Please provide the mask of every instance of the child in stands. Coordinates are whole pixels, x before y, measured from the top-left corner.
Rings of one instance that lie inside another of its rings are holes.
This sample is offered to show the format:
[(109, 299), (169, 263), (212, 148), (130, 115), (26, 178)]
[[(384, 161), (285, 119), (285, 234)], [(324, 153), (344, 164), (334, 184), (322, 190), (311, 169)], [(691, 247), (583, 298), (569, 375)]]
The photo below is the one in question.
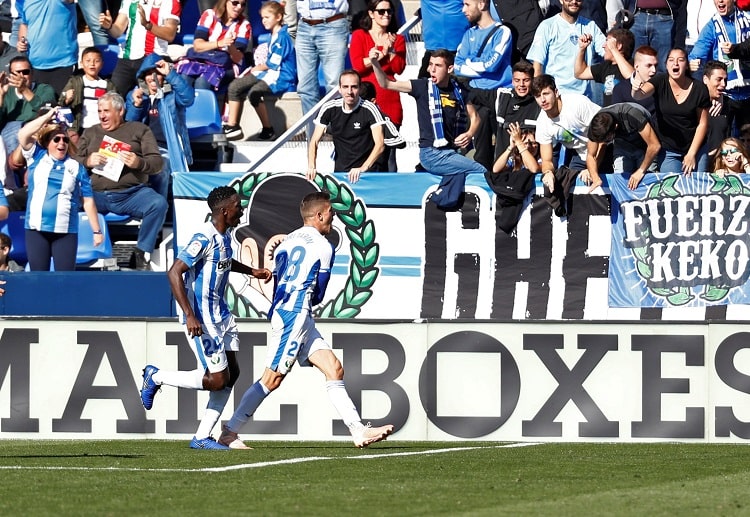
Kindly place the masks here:
[(81, 57), (81, 68), (83, 74), (73, 74), (66, 84), (58, 101), (59, 105), (70, 108), (74, 118), (72, 125), (68, 132), (71, 139), (74, 143), (78, 141), (78, 136), (87, 128), (99, 123), (98, 108), (98, 98), (108, 91), (114, 91), (116, 88), (113, 82), (108, 79), (104, 79), (99, 76), (104, 64), (102, 51), (96, 47), (89, 47), (83, 50)]
[(228, 103), (229, 111), (225, 134), (229, 140), (241, 139), (244, 135), (239, 124), (241, 117), (245, 96), (249, 96), (250, 103), (254, 108), (262, 125), (262, 130), (256, 137), (262, 140), (273, 140), (276, 136), (263, 100), (265, 95), (278, 95), (295, 89), (297, 81), (296, 58), (294, 43), (283, 23), (284, 7), (278, 2), (271, 0), (262, 4), (260, 11), (262, 25), (272, 33), (266, 63), (255, 65), (230, 83), (228, 89)]
[(12, 242), (10, 236), (4, 233), (0, 233), (0, 271), (18, 272), (25, 270), (19, 264), (9, 258)]

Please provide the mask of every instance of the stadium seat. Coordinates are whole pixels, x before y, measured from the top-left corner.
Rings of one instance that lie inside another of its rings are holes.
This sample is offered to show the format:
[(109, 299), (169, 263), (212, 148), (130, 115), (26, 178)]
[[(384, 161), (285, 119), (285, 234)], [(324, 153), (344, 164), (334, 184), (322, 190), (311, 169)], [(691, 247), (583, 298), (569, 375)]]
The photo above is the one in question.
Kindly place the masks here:
[(109, 44), (106, 48), (102, 48), (103, 60), (103, 66), (100, 75), (101, 77), (110, 78), (117, 64), (119, 52), (120, 48), (118, 44)]
[(12, 241), (12, 245), (10, 255), (10, 259), (24, 266), (28, 261), (25, 243), (25, 212), (10, 212), (8, 219), (0, 222), (0, 232), (4, 233), (10, 236)]
[(116, 260), (113, 256), (113, 250), (107, 225), (105, 218), (102, 214), (98, 214), (99, 226), (103, 234), (104, 240), (102, 244), (95, 247), (93, 244), (93, 230), (90, 223), (88, 215), (84, 212), (79, 212), (79, 221), (78, 244), (76, 260), (77, 267), (81, 267), (105, 269), (110, 269), (116, 267)]
[(211, 90), (195, 88), (195, 103), (186, 109), (186, 122), (193, 152), (194, 160), (203, 154), (196, 151), (196, 144), (210, 145), (216, 152), (216, 161), (210, 166), (219, 171), (220, 164), (226, 161), (228, 142), (222, 127), (222, 114), (215, 93)]
[(186, 122), (191, 141), (204, 137), (219, 134), (223, 137), (222, 120), (221, 113), (215, 93), (211, 90), (195, 88), (195, 100), (192, 106), (188, 107), (186, 111)]

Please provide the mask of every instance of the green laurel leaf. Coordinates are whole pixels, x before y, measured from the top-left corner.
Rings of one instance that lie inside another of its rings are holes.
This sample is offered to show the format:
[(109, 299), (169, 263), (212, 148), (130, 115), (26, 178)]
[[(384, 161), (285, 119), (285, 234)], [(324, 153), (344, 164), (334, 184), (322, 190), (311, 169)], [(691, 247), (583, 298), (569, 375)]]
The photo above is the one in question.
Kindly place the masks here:
[(344, 185), (340, 185), (340, 200), (343, 205), (347, 207), (351, 207), (353, 202), (353, 198), (351, 190)]
[(710, 302), (714, 302), (719, 301), (726, 297), (729, 292), (729, 288), (723, 287), (710, 285), (706, 287), (704, 293), (700, 297), (705, 300)]
[(652, 292), (660, 296), (669, 296), (675, 293), (673, 290), (668, 288), (651, 288)]
[(375, 244), (376, 245), (371, 246), (369, 250), (367, 251), (364, 262), (364, 267), (369, 267), (373, 266), (376, 262), (378, 258), (379, 254), (379, 245)]
[(639, 261), (635, 263), (640, 276), (647, 279), (651, 277), (652, 271), (651, 267), (645, 262)]
[(336, 316), (339, 318), (353, 318), (357, 316), (361, 311), (358, 307), (348, 307), (337, 312)]
[(367, 221), (362, 228), (361, 232), (363, 241), (368, 245), (374, 241), (375, 236), (375, 232), (374, 223), (371, 221)]
[(744, 185), (741, 181), (736, 175), (730, 174), (725, 177), (727, 182), (730, 186), (729, 193), (732, 194), (738, 194), (742, 193)]
[(348, 228), (345, 231), (348, 238), (359, 247), (365, 247), (365, 243), (358, 233)]
[(667, 299), (671, 305), (678, 306), (684, 305), (690, 302), (694, 297), (687, 292), (683, 291), (681, 287), (680, 291), (669, 296), (667, 296)]
[(356, 221), (357, 226), (361, 226), (364, 220), (365, 214), (363, 204), (361, 201), (357, 200), (352, 207), (354, 208), (353, 213), (354, 220)]
[(648, 254), (648, 248), (645, 246), (642, 247), (634, 248), (631, 251), (635, 258), (640, 262), (644, 262), (647, 260)]
[[(345, 213), (340, 213), (338, 218), (348, 226), (358, 226), (356, 219)], [(337, 209), (334, 205), (335, 210), (339, 211), (341, 209)]]
[(372, 291), (368, 290), (360, 291), (360, 292), (356, 294), (349, 300), (352, 305), (360, 306), (367, 302), (372, 295)]

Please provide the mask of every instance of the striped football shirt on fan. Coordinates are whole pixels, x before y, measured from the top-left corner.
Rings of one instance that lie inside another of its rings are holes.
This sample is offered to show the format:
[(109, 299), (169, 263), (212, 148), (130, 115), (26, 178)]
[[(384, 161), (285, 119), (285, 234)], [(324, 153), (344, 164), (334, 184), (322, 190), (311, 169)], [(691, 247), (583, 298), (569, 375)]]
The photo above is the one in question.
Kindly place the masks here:
[(121, 45), (119, 57), (123, 59), (133, 60), (142, 58), (153, 53), (160, 55), (166, 55), (169, 42), (156, 37), (152, 32), (147, 30), (141, 23), (138, 7), (139, 3), (143, 6), (146, 15), (149, 21), (155, 26), (163, 25), (167, 19), (175, 19), (179, 24), (181, 11), (180, 0), (123, 0), (119, 13), (128, 17), (128, 26), (125, 43)]

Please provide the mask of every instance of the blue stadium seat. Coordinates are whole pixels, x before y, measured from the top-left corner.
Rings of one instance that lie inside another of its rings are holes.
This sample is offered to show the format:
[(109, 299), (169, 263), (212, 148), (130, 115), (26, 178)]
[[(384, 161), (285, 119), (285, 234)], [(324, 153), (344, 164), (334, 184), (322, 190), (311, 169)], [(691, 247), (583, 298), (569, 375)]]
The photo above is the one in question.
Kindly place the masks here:
[(128, 223), (132, 218), (128, 215), (122, 214), (117, 214), (112, 212), (108, 212), (104, 217), (104, 218), (107, 223)]
[(102, 244), (96, 247), (93, 244), (93, 230), (90, 223), (88, 215), (84, 212), (79, 212), (79, 221), (78, 244), (76, 260), (76, 265), (80, 266), (99, 267), (104, 268), (116, 265), (116, 261), (113, 257), (113, 250), (105, 217), (101, 214), (98, 214), (99, 226), (103, 234), (104, 240)]
[(0, 222), (0, 232), (4, 233), (10, 236), (12, 241), (12, 246), (9, 258), (24, 266), (28, 261), (25, 243), (25, 212), (10, 212), (8, 219)]
[(215, 93), (211, 90), (195, 88), (195, 101), (192, 106), (188, 107), (186, 111), (186, 123), (191, 141), (198, 138), (220, 134), (223, 138), (222, 119), (221, 113)]
[(111, 77), (117, 63), (120, 47), (116, 44), (111, 44), (102, 49), (103, 59), (103, 66), (99, 76), (106, 78)]

